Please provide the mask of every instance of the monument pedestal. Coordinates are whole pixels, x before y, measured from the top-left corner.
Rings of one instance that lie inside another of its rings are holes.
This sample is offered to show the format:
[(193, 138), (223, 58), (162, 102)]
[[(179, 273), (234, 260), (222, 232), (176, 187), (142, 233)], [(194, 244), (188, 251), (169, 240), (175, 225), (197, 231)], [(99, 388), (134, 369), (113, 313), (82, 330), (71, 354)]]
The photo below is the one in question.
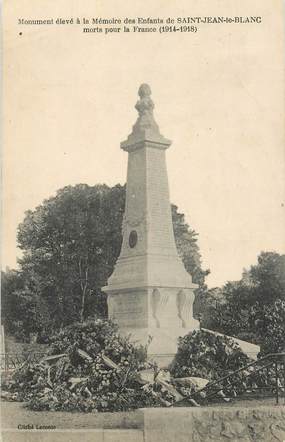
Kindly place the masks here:
[(102, 289), (108, 294), (108, 317), (117, 322), (121, 333), (131, 335), (131, 339), (145, 345), (151, 337), (152, 340), (148, 348), (148, 355), (163, 365), (172, 359), (177, 351), (177, 339), (200, 325), (193, 318), (194, 289), (199, 286), (192, 283), (191, 275), (187, 272), (177, 252), (173, 230), (166, 164), (165, 152), (172, 142), (162, 136), (153, 116), (153, 103), (150, 97), (151, 92), (149, 86), (144, 84), (139, 89), (140, 100), (136, 104), (139, 116), (128, 139), (121, 143), (121, 148), (128, 153), (128, 168), (125, 211), (122, 229), (123, 237), (121, 252), (107, 286)]
[(130, 336), (132, 342), (147, 346), (147, 351), (148, 359), (157, 363), (160, 368), (166, 369), (173, 360), (175, 355), (177, 352), (177, 345), (179, 337), (186, 335), (199, 327), (198, 321), (194, 320), (193, 328), (188, 328), (182, 329), (178, 327), (165, 327), (160, 329), (154, 328), (146, 328), (142, 329), (134, 328), (120, 328), (120, 333), (124, 336)]
[(116, 290), (108, 295), (108, 310), (109, 318), (118, 323), (121, 335), (127, 336), (130, 335), (132, 341), (148, 347), (147, 348), (148, 357), (156, 362), (161, 366), (166, 366), (171, 362), (177, 351), (178, 338), (194, 330), (199, 328), (199, 322), (193, 318), (193, 307), (194, 296), (193, 289), (172, 287), (140, 287), (121, 290)]

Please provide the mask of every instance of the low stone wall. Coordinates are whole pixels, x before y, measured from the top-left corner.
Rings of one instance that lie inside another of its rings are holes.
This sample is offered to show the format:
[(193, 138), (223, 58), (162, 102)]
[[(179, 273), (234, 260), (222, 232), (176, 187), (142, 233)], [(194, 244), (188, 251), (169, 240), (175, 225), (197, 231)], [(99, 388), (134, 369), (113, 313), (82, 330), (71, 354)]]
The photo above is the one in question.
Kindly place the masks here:
[[(121, 428), (110, 429), (106, 428), (96, 429), (66, 429), (50, 431), (44, 431), (36, 430), (32, 431), (8, 430), (2, 432), (2, 438), (3, 442), (113, 442), (230, 442), (285, 442), (285, 406), (263, 406), (254, 408), (229, 407), (198, 408), (145, 409), (137, 411), (140, 423), (139, 427), (135, 429)], [(70, 418), (76, 421), (76, 416), (71, 413)], [(110, 426), (113, 417), (110, 413)]]
[(240, 408), (241, 407), (221, 408), (200, 408), (148, 409), (144, 409), (144, 430), (145, 442), (222, 442), (231, 441), (248, 442), (259, 441), (270, 442), (285, 441), (285, 407), (280, 406), (276, 407)]

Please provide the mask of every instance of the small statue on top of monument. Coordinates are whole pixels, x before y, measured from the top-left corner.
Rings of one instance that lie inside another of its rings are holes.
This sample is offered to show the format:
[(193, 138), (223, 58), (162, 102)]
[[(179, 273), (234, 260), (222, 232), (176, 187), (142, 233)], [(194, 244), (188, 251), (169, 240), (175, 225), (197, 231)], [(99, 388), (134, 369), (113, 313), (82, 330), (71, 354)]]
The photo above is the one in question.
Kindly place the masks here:
[(138, 112), (140, 117), (148, 113), (152, 115), (153, 113), (154, 104), (151, 98), (150, 99), (151, 91), (150, 86), (147, 84), (143, 84), (139, 87), (138, 94), (141, 100), (138, 100), (135, 106)]
[(136, 103), (135, 107), (139, 114), (139, 116), (133, 128), (134, 131), (142, 129), (150, 128), (159, 131), (157, 123), (155, 122), (153, 114), (154, 104), (150, 96), (151, 94), (151, 89), (149, 85), (144, 83), (139, 87), (138, 94), (140, 98)]

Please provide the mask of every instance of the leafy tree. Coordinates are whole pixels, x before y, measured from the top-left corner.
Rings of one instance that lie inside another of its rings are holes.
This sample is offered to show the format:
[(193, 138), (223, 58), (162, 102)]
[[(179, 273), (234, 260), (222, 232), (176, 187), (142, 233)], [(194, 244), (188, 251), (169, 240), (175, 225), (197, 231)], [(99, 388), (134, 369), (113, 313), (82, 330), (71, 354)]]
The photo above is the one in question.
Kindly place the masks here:
[(119, 253), (121, 241), (121, 235), (120, 231), (122, 220), (124, 201), (124, 188), (118, 185), (111, 189), (104, 185), (99, 185), (91, 187), (86, 185), (78, 185), (73, 187), (69, 186), (59, 190), (55, 196), (47, 200), (33, 211), (27, 212), (26, 216), (18, 231), (18, 240), (20, 248), (24, 251), (24, 255), (20, 262), (22, 270), (34, 274), (41, 294), (47, 300), (58, 327), (76, 320), (82, 320), (87, 315), (86, 306), (92, 305), (92, 299), (104, 284), (112, 271), (116, 258)]
[(251, 288), (252, 298), (257, 301), (263, 304), (271, 304), (278, 299), (285, 299), (285, 255), (281, 255), (275, 252), (262, 252), (258, 257), (258, 264), (251, 267), (249, 271), (244, 272), (242, 280), (247, 286)]
[[(19, 246), (23, 251), (23, 256), (19, 261), (21, 273), (26, 281), (32, 282), (29, 288), (37, 299), (49, 308), (47, 316), (52, 328), (56, 329), (76, 321), (83, 321), (86, 317), (99, 316), (106, 316), (107, 311), (106, 296), (101, 290), (112, 272), (120, 250), (122, 239), (121, 228), (125, 202), (125, 186), (117, 185), (111, 188), (105, 185), (90, 186), (83, 184), (68, 186), (58, 191), (56, 195), (46, 200), (34, 210), (26, 212), (25, 220), (18, 227), (18, 240)], [(172, 206), (173, 225), (178, 249), (186, 268), (193, 276), (193, 281), (199, 284), (201, 289), (205, 289), (205, 277), (208, 272), (201, 269), (201, 259), (197, 242), (197, 233), (184, 222), (184, 215), (179, 213), (176, 206)], [(28, 298), (27, 290), (23, 295)]]
[(33, 284), (32, 278), (26, 278), (22, 272), (8, 270), (6, 273), (2, 271), (1, 278), (2, 287), (1, 306), (1, 319), (7, 332), (13, 334), (20, 340), (24, 341), (29, 340), (31, 333), (36, 334), (44, 329), (48, 327), (49, 316), (44, 301), (39, 296)]
[(200, 290), (206, 290), (205, 277), (211, 272), (208, 270), (203, 270), (201, 266), (201, 256), (199, 251), (198, 240), (198, 233), (193, 230), (189, 226), (185, 221), (185, 217), (184, 214), (178, 212), (178, 208), (176, 205), (172, 205), (172, 216), (173, 226), (176, 244), (179, 254), (183, 262), (186, 269), (192, 276), (193, 282), (199, 284)]
[(187, 271), (191, 274), (193, 282), (199, 285), (199, 287), (195, 292), (195, 299), (193, 307), (194, 316), (198, 317), (205, 307), (205, 295), (207, 292), (207, 288), (205, 281), (206, 276), (210, 273), (210, 269), (202, 270), (201, 257), (198, 244), (198, 233), (191, 229), (185, 221), (185, 217), (184, 214), (178, 212), (178, 208), (176, 205), (172, 205), (172, 217), (175, 240), (179, 256), (180, 256)]
[(13, 270), (8, 269), (6, 272), (2, 271), (1, 274), (1, 320), (2, 324), (5, 324), (6, 331), (14, 332), (15, 328), (15, 322), (20, 318), (21, 314), (19, 310), (19, 304), (17, 301), (17, 292), (23, 289), (24, 285), (24, 281), (19, 271)]
[(226, 334), (261, 344), (261, 348), (262, 352), (273, 351), (280, 351), (284, 346), (285, 324), (284, 312), (285, 290), (285, 255), (281, 255), (275, 252), (263, 252), (258, 256), (258, 265), (251, 266), (249, 270), (245, 270), (240, 281), (230, 282), (226, 283), (221, 289), (222, 299), (216, 303), (216, 307), (212, 312), (210, 323), (207, 326)]

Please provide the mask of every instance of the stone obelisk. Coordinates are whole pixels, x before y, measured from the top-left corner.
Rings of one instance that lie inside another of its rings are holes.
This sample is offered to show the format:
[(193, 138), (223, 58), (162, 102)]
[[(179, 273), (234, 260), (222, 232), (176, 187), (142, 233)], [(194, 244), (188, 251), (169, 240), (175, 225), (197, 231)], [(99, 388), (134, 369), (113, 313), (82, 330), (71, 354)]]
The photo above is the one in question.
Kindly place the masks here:
[(184, 335), (198, 326), (198, 322), (193, 317), (194, 289), (198, 286), (192, 283), (192, 278), (186, 271), (176, 249), (172, 221), (165, 153), (172, 142), (162, 136), (153, 116), (153, 104), (150, 87), (146, 84), (142, 84), (139, 89), (139, 99), (135, 106), (139, 115), (127, 140), (121, 143), (121, 148), (128, 153), (128, 167), (125, 211), (122, 228), (123, 236), (121, 251), (114, 270), (103, 290), (108, 294), (108, 316), (117, 322), (122, 333), (131, 335), (132, 339), (145, 344), (152, 337), (147, 353), (162, 365), (170, 361), (176, 352), (178, 337)]

